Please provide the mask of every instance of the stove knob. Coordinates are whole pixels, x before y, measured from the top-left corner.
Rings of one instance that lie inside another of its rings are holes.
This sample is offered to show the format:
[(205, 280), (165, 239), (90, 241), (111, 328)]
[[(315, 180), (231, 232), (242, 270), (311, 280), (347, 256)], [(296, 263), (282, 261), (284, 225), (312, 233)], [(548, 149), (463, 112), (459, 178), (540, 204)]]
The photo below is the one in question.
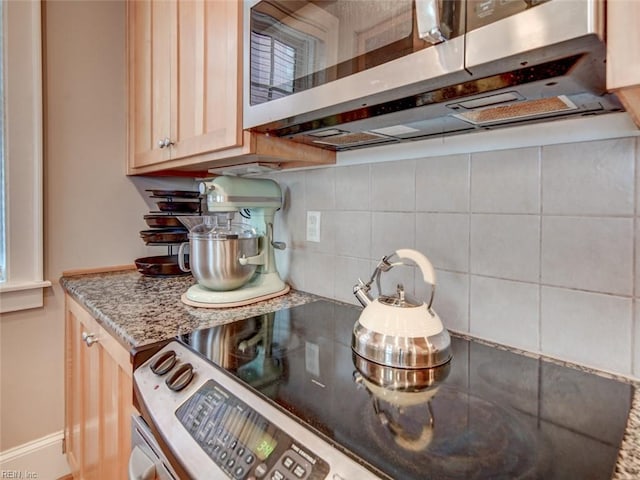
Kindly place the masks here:
[(192, 379), (194, 375), (193, 371), (193, 367), (190, 363), (186, 363), (178, 368), (165, 382), (169, 389), (177, 392), (185, 388), (189, 384)]
[(175, 366), (176, 362), (176, 353), (172, 350), (166, 352), (161, 355), (151, 363), (150, 368), (155, 374), (161, 376), (165, 374), (169, 371)]

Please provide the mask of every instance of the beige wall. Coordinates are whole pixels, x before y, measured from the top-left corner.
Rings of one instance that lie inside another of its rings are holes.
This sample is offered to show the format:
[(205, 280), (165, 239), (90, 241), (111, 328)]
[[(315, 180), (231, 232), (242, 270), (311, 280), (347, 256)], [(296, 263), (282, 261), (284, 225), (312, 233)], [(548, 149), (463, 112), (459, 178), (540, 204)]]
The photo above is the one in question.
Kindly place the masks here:
[(45, 120), (45, 277), (55, 284), (45, 293), (45, 308), (3, 315), (0, 325), (1, 360), (0, 409), (0, 452), (62, 430), (64, 417), (63, 375), (64, 303), (63, 293), (57, 282), (64, 270), (126, 264), (149, 253), (137, 234), (144, 226), (143, 216), (148, 210), (144, 189), (164, 182), (127, 178), (125, 174), (126, 124), (125, 55), (125, 9), (122, 1), (50, 1), (45, 3)]

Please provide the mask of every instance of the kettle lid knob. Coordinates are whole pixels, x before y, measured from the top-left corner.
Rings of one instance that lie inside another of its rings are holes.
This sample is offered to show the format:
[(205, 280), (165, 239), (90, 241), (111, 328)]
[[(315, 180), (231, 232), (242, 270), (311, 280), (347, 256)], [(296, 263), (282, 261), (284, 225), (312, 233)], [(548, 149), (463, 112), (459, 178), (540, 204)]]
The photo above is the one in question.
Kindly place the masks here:
[(378, 298), (378, 302), (384, 305), (397, 307), (404, 308), (410, 308), (422, 306), (424, 303), (421, 301), (419, 301), (406, 294), (403, 284), (398, 284), (396, 290), (396, 295), (382, 295)]

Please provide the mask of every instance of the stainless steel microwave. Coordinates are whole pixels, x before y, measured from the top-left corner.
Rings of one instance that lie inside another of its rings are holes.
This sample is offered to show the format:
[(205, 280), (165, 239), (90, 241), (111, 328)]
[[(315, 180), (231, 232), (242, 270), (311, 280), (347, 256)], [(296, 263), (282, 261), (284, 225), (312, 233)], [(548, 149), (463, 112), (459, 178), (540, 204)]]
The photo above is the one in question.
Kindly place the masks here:
[(577, 115), (588, 115), (622, 110), (615, 97), (605, 92), (604, 0), (249, 0), (244, 3), (243, 29), (244, 55), (243, 96), (244, 128), (335, 150), (341, 150), (466, 132)]

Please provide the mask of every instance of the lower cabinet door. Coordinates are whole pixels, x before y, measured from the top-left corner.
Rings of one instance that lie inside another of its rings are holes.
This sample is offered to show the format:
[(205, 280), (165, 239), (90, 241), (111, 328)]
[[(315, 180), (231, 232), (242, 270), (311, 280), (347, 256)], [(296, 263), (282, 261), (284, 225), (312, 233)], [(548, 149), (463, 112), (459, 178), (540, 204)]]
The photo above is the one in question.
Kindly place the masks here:
[(65, 377), (65, 447), (68, 460), (74, 479), (126, 479), (128, 459), (130, 450), (130, 419), (133, 411), (132, 400), (132, 367), (129, 361), (129, 354), (95, 319), (74, 300), (67, 296), (66, 320)]

